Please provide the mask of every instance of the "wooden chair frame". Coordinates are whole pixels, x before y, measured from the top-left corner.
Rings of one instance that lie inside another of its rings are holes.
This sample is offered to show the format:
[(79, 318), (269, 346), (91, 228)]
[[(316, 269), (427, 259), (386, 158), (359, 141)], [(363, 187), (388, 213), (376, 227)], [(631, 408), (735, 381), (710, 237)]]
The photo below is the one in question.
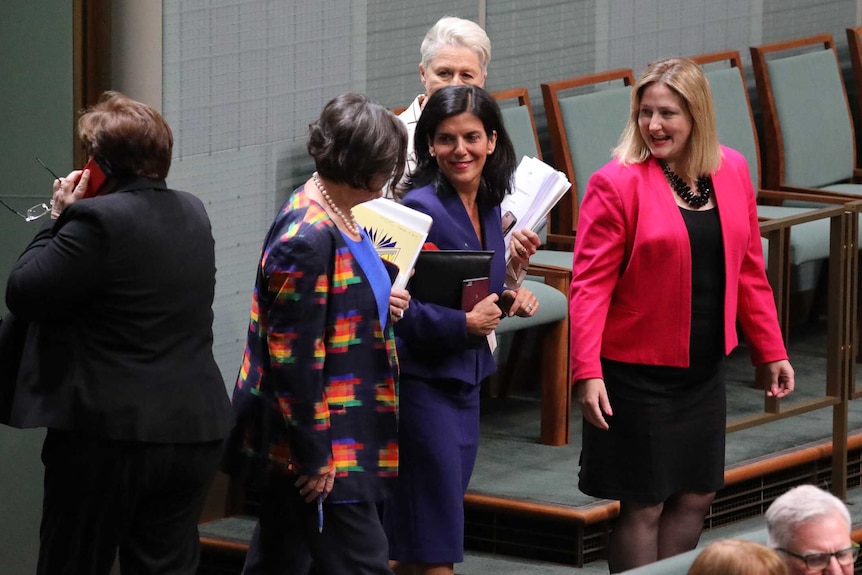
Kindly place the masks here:
[(548, 241), (572, 245), (577, 226), (578, 214), (577, 184), (567, 135), (562, 124), (562, 116), (559, 103), (559, 93), (567, 90), (622, 80), (625, 86), (633, 86), (635, 81), (632, 69), (616, 69), (609, 71), (541, 84), (543, 99), (554, 158), (554, 165), (564, 173), (572, 184), (572, 189), (561, 200), (555, 209), (556, 220), (548, 235)]
[(533, 110), (531, 105), (527, 88), (521, 87), (512, 88), (493, 92), (490, 95), (499, 103), (509, 100), (516, 99), (519, 106), (525, 106), (529, 113), (533, 134), (535, 140), (536, 148), (539, 160), (543, 160), (540, 143), (536, 126)]
[[(819, 202), (830, 202), (823, 197), (841, 198), (844, 202), (858, 200), (859, 196), (790, 185), (784, 182), (785, 164), (783, 138), (767, 64), (767, 57), (776, 54), (811, 49), (831, 50), (840, 72), (840, 65), (832, 36), (827, 33), (804, 38), (751, 47), (750, 50), (765, 133), (772, 136), (765, 139), (765, 160), (764, 187), (782, 192), (777, 198), (774, 194), (766, 194), (776, 200), (795, 199)], [(852, 136), (853, 158), (856, 158), (855, 130), (852, 123), (852, 116), (843, 80), (841, 81), (845, 105)], [(862, 172), (854, 164), (851, 182), (856, 183), (862, 181)]]

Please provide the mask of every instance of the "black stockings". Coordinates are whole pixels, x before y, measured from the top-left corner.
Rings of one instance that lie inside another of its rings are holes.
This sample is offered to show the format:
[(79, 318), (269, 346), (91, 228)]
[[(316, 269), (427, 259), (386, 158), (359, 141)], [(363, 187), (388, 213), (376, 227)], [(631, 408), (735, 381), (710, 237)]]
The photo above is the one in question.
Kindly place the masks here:
[(698, 542), (704, 520), (715, 493), (680, 493), (672, 496), (663, 503), (653, 505), (621, 502), (619, 514), (610, 537), (608, 557), (610, 572), (617, 573), (643, 565), (693, 549)]

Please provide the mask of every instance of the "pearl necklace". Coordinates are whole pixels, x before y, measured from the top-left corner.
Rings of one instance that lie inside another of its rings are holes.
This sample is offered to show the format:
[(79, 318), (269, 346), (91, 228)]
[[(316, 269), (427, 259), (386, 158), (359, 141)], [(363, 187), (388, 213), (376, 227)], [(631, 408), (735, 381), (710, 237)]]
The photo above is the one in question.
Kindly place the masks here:
[(681, 177), (672, 171), (664, 160), (659, 160), (661, 167), (668, 182), (672, 188), (679, 196), (684, 201), (690, 206), (694, 208), (699, 208), (705, 206), (709, 201), (711, 193), (711, 179), (708, 174), (698, 177), (696, 182), (697, 194), (694, 193)]
[(351, 210), (349, 218), (345, 216), (341, 209), (337, 206), (331, 198), (328, 192), (320, 180), (317, 172), (315, 171), (312, 176), (314, 182), (326, 202), (329, 206), (342, 222), (350, 233), (355, 236), (360, 236), (359, 228)]

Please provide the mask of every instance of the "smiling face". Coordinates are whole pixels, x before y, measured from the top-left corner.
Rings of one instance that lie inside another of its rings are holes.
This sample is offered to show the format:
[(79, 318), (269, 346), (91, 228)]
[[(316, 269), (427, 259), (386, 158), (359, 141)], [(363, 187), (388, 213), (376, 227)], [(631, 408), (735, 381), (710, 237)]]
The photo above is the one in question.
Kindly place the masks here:
[(486, 75), (483, 70), (477, 53), (467, 47), (453, 46), (442, 46), (434, 58), (428, 63), (427, 67), (420, 64), (420, 74), (425, 90), (425, 95), (429, 97), (440, 88), (450, 85), (474, 85), (480, 87), (484, 87)]
[(471, 113), (464, 113), (445, 119), (440, 123), (429, 144), (429, 151), (436, 160), (441, 172), (459, 193), (477, 193), (487, 156), (494, 151), (496, 144), (496, 132), (489, 138), (480, 119)]
[(638, 125), (641, 136), (654, 157), (665, 160), (673, 171), (677, 172), (677, 166), (686, 161), (689, 151), (689, 142), (693, 126), (691, 115), (680, 96), (664, 84), (656, 82), (647, 86), (642, 93), (638, 114)]

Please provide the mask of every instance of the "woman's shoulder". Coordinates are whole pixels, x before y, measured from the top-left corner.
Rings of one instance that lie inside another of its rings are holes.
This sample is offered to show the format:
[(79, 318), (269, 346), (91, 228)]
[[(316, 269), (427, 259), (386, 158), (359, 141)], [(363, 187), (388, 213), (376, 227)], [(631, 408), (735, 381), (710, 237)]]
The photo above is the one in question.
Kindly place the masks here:
[(649, 161), (637, 163), (624, 163), (617, 158), (613, 158), (591, 175), (590, 180), (591, 187), (598, 185), (611, 185), (617, 188), (627, 186), (630, 182), (642, 179), (650, 169)]
[(423, 186), (411, 189), (402, 199), (402, 204), (406, 206), (415, 208), (420, 207), (432, 207), (441, 205), (440, 199), (436, 191), (436, 186), (432, 183)]
[(319, 248), (328, 252), (338, 239), (337, 229), (322, 207), (308, 198), (301, 187), (295, 190), (279, 210), (271, 226), (266, 242), (268, 250), (277, 249), (281, 251), (314, 251)]
[(747, 160), (743, 154), (735, 149), (722, 145), (720, 146), (721, 156), (721, 164), (719, 169), (726, 166), (739, 167), (745, 167), (747, 170)]

